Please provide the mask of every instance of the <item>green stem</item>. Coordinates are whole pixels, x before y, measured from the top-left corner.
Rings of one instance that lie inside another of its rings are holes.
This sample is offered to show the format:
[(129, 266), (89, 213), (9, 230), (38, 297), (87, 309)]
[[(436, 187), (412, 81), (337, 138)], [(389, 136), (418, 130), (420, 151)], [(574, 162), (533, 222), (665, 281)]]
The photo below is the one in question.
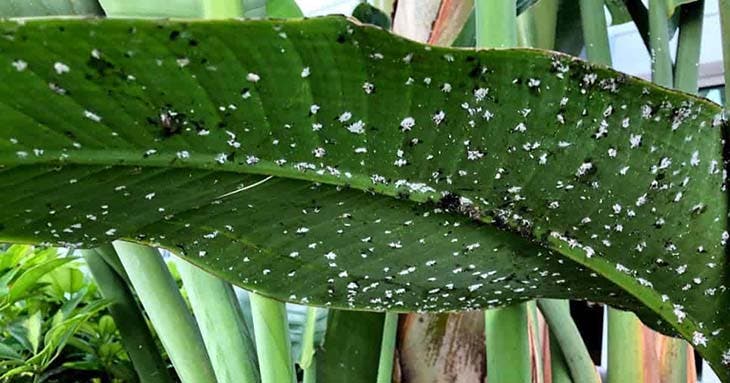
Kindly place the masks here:
[(247, 329), (233, 289), (229, 284), (185, 261), (177, 262), (178, 270), (202, 335), (218, 383), (254, 383), (258, 381), (258, 373), (256, 369), (255, 352), (252, 341)]
[(311, 362), (308, 368), (304, 369), (303, 374), (303, 378), (302, 383), (316, 383), (317, 379), (317, 370), (316, 368), (317, 362), (315, 357)]
[(730, 84), (730, 0), (719, 0), (719, 8), (720, 12), (723, 53), (724, 72), (725, 80), (725, 108), (726, 110), (730, 108), (730, 86), (727, 85)]
[(535, 45), (535, 40), (536, 36), (535, 29), (535, 18), (533, 13), (529, 9), (517, 17), (517, 46), (522, 47), (530, 47)]
[[(542, 339), (538, 319), (538, 309), (536, 301), (533, 300), (526, 303), (528, 311), (528, 321), (530, 328), (532, 340), (531, 359), (532, 366), (535, 372), (535, 378), (532, 383), (543, 383), (544, 379), (544, 371), (543, 358), (541, 357), (542, 351), (542, 344), (544, 340)], [(531, 336), (529, 332), (527, 336)]]
[(305, 325), (302, 337), (302, 348), (299, 363), (300, 367), (306, 372), (311, 366), (313, 362), (315, 353), (314, 344), (315, 340), (314, 340), (318, 307), (308, 307), (307, 310)]
[(490, 0), (476, 0), (475, 4), (476, 26), (476, 43), (478, 48), (505, 48), (517, 46), (516, 0), (502, 0), (498, 1)]
[(294, 367), (291, 355), (291, 348), (285, 303), (259, 295), (251, 292), (250, 297), (251, 310), (254, 324), (254, 330), (262, 383), (295, 383)]
[(145, 246), (123, 241), (115, 241), (113, 245), (145, 310), (149, 317), (180, 378), (183, 383), (208, 383), (215, 382), (215, 376), (206, 352), (204, 344), (194, 319), (187, 307), (163, 259), (155, 249)]
[(243, 1), (239, 0), (202, 0), (204, 18), (209, 19), (216, 19), (240, 17), (243, 17)]
[(552, 383), (573, 383), (567, 363), (563, 354), (560, 346), (555, 338), (554, 334), (550, 330), (550, 355), (551, 375)]
[[(110, 313), (121, 336), (121, 340), (129, 356), (141, 383), (169, 383), (173, 381), (156, 345), (154, 339), (140, 308), (127, 284), (118, 274), (101, 256), (98, 250), (81, 250), (91, 273), (103, 297), (112, 302), (109, 308)], [(112, 247), (108, 245), (103, 247), (105, 252), (116, 256)]]
[(518, 40), (519, 46), (532, 47), (546, 49), (554, 49), (557, 23), (559, 0), (541, 0), (530, 7), (517, 17), (518, 35)]
[(539, 299), (538, 305), (550, 328), (551, 336), (551, 348), (554, 342), (560, 345), (560, 349), (570, 371), (570, 375), (573, 381), (583, 383), (596, 382), (600, 382), (600, 378), (576, 325), (572, 319), (569, 308), (569, 302), (565, 300), (543, 299)]
[(389, 383), (392, 381), (393, 371), (393, 362), (396, 342), (396, 338), (398, 322), (398, 314), (394, 312), (386, 312), (383, 330), (377, 378), (377, 383)]
[(122, 278), (127, 285), (132, 285), (123, 266), (119, 257), (114, 249), (112, 245), (105, 245), (94, 249), (99, 256), (106, 262), (106, 264), (114, 270), (118, 276)]
[(608, 379), (607, 383), (644, 382), (643, 370), (644, 352), (643, 332), (641, 323), (633, 313), (618, 310), (608, 307), (608, 365), (607, 369)]
[(700, 50), (702, 35), (702, 27), (704, 16), (704, 0), (699, 0), (694, 2), (682, 5), (680, 9), (680, 22), (676, 64), (674, 76), (674, 87), (685, 92), (696, 94), (698, 89)]
[(672, 63), (670, 55), (668, 29), (668, 10), (666, 0), (650, 0), (649, 15), (649, 27), (651, 47), (650, 53), (652, 64), (652, 81), (659, 85), (672, 88), (673, 82)]
[(582, 23), (587, 56), (589, 61), (607, 66), (611, 66), (611, 56), (607, 31), (607, 27), (604, 9), (604, 0), (580, 0), (580, 6)]
[(487, 354), (487, 371), (489, 383), (531, 382), (531, 363), (529, 342), (527, 329), (528, 323), (528, 312), (526, 304), (517, 304), (511, 306), (485, 311), (485, 330)]

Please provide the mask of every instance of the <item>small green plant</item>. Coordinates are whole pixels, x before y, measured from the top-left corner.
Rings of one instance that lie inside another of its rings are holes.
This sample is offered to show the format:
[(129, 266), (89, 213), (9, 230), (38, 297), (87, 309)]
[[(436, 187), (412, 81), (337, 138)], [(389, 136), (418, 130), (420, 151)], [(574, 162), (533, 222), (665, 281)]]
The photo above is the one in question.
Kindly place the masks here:
[(102, 313), (109, 303), (100, 297), (93, 281), (82, 270), (82, 265), (72, 254), (61, 255), (56, 248), (38, 249), (22, 245), (13, 245), (0, 253), (0, 277), (3, 285), (0, 310), (0, 382), (80, 382), (95, 379), (122, 382), (133, 382), (137, 380), (126, 353), (121, 345), (119, 335), (111, 318)]

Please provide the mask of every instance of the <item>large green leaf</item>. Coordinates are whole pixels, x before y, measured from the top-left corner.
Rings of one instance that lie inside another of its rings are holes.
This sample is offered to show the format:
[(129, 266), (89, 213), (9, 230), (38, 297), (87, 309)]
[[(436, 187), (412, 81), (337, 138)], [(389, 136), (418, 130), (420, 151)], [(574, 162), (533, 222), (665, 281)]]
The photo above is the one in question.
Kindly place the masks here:
[(0, 40), (0, 160), (2, 170), (0, 240), (94, 247), (119, 237), (162, 246), (236, 284), (279, 299), (339, 307), (436, 311), (483, 308), (541, 297), (588, 299), (626, 307), (645, 315), (647, 307), (694, 344), (718, 368), (728, 347), (725, 250), (727, 205), (724, 187), (720, 106), (556, 53), (533, 50), (459, 50), (423, 46), (380, 30), (333, 17), (293, 21), (164, 22), (124, 20), (61, 20), (0, 23), (5, 39)]

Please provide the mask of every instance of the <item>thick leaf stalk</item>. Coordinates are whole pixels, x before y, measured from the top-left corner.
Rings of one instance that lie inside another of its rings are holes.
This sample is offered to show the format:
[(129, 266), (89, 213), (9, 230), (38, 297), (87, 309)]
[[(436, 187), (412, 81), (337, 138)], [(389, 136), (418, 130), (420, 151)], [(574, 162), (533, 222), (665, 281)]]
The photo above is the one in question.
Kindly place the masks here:
[(574, 382), (596, 383), (600, 383), (600, 378), (579, 332), (570, 314), (569, 302), (564, 300), (544, 299), (539, 299), (538, 305), (549, 326), (551, 336), (550, 341), (552, 350), (554, 343), (559, 345), (560, 355), (552, 355), (557, 358), (556, 362), (558, 369), (555, 373), (560, 376), (560, 366), (561, 360), (565, 362), (570, 372), (570, 376)]
[(377, 378), (377, 383), (390, 383), (392, 380), (394, 355), (396, 343), (396, 337), (398, 325), (398, 313), (392, 312), (387, 312), (385, 316), (385, 320), (383, 329)]
[(245, 324), (243, 316), (231, 285), (185, 261), (180, 261), (176, 264), (199, 328), (218, 383), (258, 383), (258, 372), (256, 366), (256, 354), (251, 337)]
[(559, 0), (541, 0), (520, 14), (517, 19), (518, 29), (518, 46), (532, 47), (544, 49), (554, 49), (555, 45), (555, 41), (559, 6)]
[(103, 297), (111, 302), (109, 309), (110, 313), (121, 336), (121, 340), (128, 354), (141, 383), (171, 383), (173, 380), (158, 349), (144, 316), (125, 280), (100, 256), (100, 250), (116, 258), (116, 254), (110, 244), (101, 249), (81, 251), (92, 275)]
[(285, 304), (281, 302), (255, 293), (250, 293), (250, 300), (254, 329), (254, 336), (256, 342), (261, 379), (261, 383), (294, 383), (296, 378), (291, 353), (291, 345), (289, 335), (288, 323)]
[(561, 348), (551, 331), (550, 336), (550, 346), (549, 344), (551, 376), (552, 383), (573, 383), (568, 365)]
[(704, 16), (704, 10), (705, 0), (698, 0), (694, 2), (682, 5), (679, 11), (679, 35), (677, 49), (677, 55), (674, 76), (674, 88), (690, 93), (696, 93), (698, 89), (700, 51)]
[(530, 382), (532, 378), (531, 358), (528, 329), (528, 312), (526, 303), (501, 308), (485, 310), (485, 332), (487, 353), (487, 368), (488, 382), (494, 383)]
[(608, 383), (644, 382), (644, 374), (645, 358), (647, 358), (647, 352), (654, 352), (654, 350), (647, 350), (644, 345), (643, 326), (633, 313), (614, 309), (608, 309), (608, 366), (607, 370), (608, 378)]
[(243, 6), (244, 0), (203, 0), (202, 2), (203, 6), (204, 18), (209, 19), (216, 19), (227, 18), (242, 17), (244, 11)]
[(517, 46), (516, 0), (510, 0), (495, 1), (487, 0), (477, 0), (475, 3), (476, 25), (476, 35), (477, 47), (482, 48), (505, 48)]
[(669, 46), (669, 39), (668, 12), (666, 0), (650, 0), (649, 5), (649, 13), (650, 53), (652, 65), (652, 81), (662, 86), (669, 87), (673, 87), (673, 69)]
[(604, 9), (604, 0), (579, 0), (586, 53), (588, 60), (592, 62), (609, 66), (611, 65), (611, 59), (606, 20)]
[(305, 376), (309, 371), (312, 376), (316, 377), (315, 352), (315, 335), (318, 307), (309, 307), (307, 308), (305, 325), (302, 337), (302, 344), (301, 355), (299, 361), (299, 366), (304, 370)]
[(194, 319), (187, 307), (164, 261), (158, 252), (154, 248), (123, 241), (114, 241), (113, 245), (147, 314), (163, 345), (182, 383), (203, 383), (214, 382), (216, 378), (199, 331)]

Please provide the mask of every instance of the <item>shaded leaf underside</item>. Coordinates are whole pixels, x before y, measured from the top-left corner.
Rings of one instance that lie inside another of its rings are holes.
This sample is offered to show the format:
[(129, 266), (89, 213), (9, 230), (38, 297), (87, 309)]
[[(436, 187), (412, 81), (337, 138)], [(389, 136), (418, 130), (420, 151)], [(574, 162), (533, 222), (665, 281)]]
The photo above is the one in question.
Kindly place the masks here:
[(237, 285), (284, 300), (351, 308), (439, 311), (485, 308), (540, 297), (566, 297), (606, 302), (644, 313), (651, 310), (692, 342), (718, 367), (729, 342), (723, 319), (727, 312), (725, 245), (727, 204), (723, 185), (722, 128), (717, 105), (555, 53), (532, 50), (460, 50), (423, 46), (335, 16), (308, 20), (184, 22), (117, 20), (71, 20), (2, 22), (0, 48), (0, 240), (92, 247), (120, 238), (163, 246)]

